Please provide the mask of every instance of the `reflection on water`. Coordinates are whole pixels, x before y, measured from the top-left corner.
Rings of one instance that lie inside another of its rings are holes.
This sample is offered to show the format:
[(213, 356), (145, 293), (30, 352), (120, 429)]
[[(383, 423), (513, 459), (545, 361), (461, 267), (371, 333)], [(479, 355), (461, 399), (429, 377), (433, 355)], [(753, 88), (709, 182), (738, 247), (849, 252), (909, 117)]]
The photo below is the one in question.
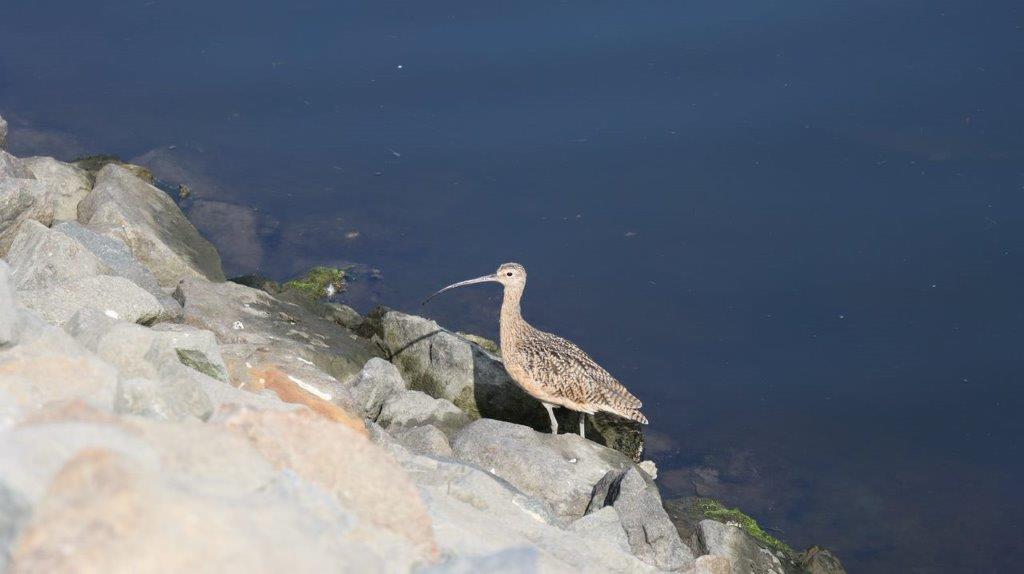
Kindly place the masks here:
[[(515, 259), (531, 271), (523, 310), (532, 323), (578, 342), (644, 400), (651, 424), (651, 447), (669, 492), (710, 494), (745, 509), (796, 547), (816, 542), (835, 548), (853, 572), (1009, 571), (1024, 549), (1013, 525), (1023, 511), (1020, 362), (1024, 184), (1024, 82), (1018, 68), (1024, 56), (1018, 3), (914, 2), (666, 3), (521, 2), (501, 7), (461, 1), (351, 5), (315, 0), (266, 6), (235, 2), (108, 2), (97, 5), (50, 0), (6, 6), (0, 24), (0, 111), (12, 122), (11, 151), (71, 156), (105, 151), (144, 162), (167, 182), (186, 182), (194, 193), (181, 205), (220, 249), (230, 273), (260, 272), (281, 278), (315, 265), (358, 261), (382, 272), (364, 272), (348, 297), (364, 311), (376, 301), (413, 311), (423, 294)], [(482, 286), (433, 303), (430, 312), (452, 328), (496, 337), (498, 290)]]

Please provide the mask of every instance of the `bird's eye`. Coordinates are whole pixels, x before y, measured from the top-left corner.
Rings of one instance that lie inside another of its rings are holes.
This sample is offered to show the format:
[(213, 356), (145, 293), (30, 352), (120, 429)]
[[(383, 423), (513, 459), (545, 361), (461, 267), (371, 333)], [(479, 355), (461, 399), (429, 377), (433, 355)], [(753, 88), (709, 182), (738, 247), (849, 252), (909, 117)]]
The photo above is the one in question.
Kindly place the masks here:
[(509, 277), (510, 277), (514, 274), (510, 271), (505, 274)]

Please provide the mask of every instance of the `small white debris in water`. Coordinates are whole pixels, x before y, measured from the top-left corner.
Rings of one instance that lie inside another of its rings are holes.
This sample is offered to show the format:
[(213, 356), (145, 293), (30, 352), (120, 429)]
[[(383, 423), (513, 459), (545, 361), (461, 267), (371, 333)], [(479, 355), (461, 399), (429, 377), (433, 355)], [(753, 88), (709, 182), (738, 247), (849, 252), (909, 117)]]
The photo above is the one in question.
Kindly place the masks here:
[(240, 330), (244, 329), (244, 324), (240, 321), (235, 321), (231, 327), (235, 330)]
[(397, 65), (396, 68), (400, 70), (403, 69), (403, 65)]
[(303, 381), (288, 374), (288, 378), (304, 390), (324, 400), (328, 401), (332, 399), (332, 395), (324, 392)]
[(337, 292), (336, 288), (333, 283), (328, 283), (326, 287), (325, 288), (325, 294), (327, 298), (333, 297), (336, 293)]
[(121, 319), (120, 318), (119, 314), (115, 311), (111, 309), (106, 309), (104, 312), (105, 315), (113, 319), (117, 320)]
[(837, 317), (840, 319), (845, 319), (845, 315), (843, 314), (841, 314)]

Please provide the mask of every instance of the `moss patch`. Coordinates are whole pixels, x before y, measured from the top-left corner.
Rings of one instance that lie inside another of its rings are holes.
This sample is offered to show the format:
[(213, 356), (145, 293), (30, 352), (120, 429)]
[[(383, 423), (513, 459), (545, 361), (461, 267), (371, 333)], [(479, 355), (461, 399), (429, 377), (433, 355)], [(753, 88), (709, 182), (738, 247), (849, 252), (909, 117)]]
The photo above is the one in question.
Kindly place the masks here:
[(200, 351), (189, 349), (175, 349), (180, 362), (185, 365), (215, 379), (227, 382), (228, 378), (223, 369), (207, 360), (206, 355)]
[(765, 546), (775, 551), (791, 556), (795, 555), (793, 549), (783, 542), (764, 531), (755, 520), (738, 509), (731, 509), (726, 507), (721, 503), (715, 500), (707, 498), (699, 498), (696, 505), (698, 510), (704, 517), (724, 523), (731, 522), (738, 524), (746, 533)]
[(326, 295), (331, 287), (338, 293), (344, 290), (346, 282), (346, 269), (323, 266), (316, 266), (304, 275), (283, 284), (283, 288), (293, 290), (312, 300), (317, 300)]
[(111, 155), (92, 155), (72, 160), (72, 164), (86, 171), (93, 183), (97, 173), (106, 165), (112, 163), (123, 167), (132, 172), (135, 176), (152, 185), (155, 183), (155, 178), (151, 171), (144, 167), (124, 162), (119, 157)]

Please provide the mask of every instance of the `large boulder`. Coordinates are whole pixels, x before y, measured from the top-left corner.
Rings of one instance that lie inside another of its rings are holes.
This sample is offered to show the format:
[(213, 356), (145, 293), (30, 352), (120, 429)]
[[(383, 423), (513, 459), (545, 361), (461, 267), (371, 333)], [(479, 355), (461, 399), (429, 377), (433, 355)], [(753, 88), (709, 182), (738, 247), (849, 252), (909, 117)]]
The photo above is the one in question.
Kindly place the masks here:
[[(47, 183), (33, 179), (4, 177), (0, 173), (0, 256), (5, 256), (21, 224), (27, 220), (35, 220), (46, 226), (52, 225), (54, 214), (53, 190)], [(0, 157), (5, 153), (0, 150)]]
[(700, 540), (707, 553), (728, 558), (732, 567), (732, 574), (787, 574), (781, 560), (770, 550), (760, 545), (737, 524), (727, 524), (706, 518), (698, 524)]
[[(452, 402), (473, 418), (482, 417), (523, 424), (538, 430), (550, 430), (549, 417), (539, 401), (529, 395), (510, 379), (501, 360), (478, 345), (444, 329), (435, 322), (421, 317), (379, 308), (368, 318), (362, 334), (378, 336), (411, 388)], [(588, 418), (588, 438), (624, 453), (639, 462), (643, 447), (643, 437), (637, 423), (603, 413)], [(556, 412), (562, 428), (578, 429), (579, 414), (558, 408)]]
[(173, 319), (181, 316), (181, 305), (162, 288), (151, 271), (135, 259), (128, 247), (123, 241), (97, 233), (74, 221), (64, 221), (54, 225), (52, 229), (73, 239), (90, 252), (107, 266), (107, 274), (116, 275), (126, 278), (156, 297), (166, 310), (164, 319)]
[(6, 257), (12, 267), (15, 286), (17, 290), (31, 290), (52, 288), (64, 283), (107, 273), (110, 268), (100, 260), (76, 240), (61, 233), (56, 232), (36, 221), (28, 220), (21, 224)]
[(439, 554), (430, 518), (417, 490), (394, 459), (368, 439), (343, 426), (302, 411), (290, 413), (253, 411), (248, 408), (217, 413), (214, 423), (245, 438), (276, 467), (289, 469), (305, 480), (325, 490), (358, 517), (360, 526), (370, 532), (393, 536), (415, 551), (410, 555), (394, 554), (392, 565), (396, 571), (402, 570), (401, 563), (435, 561)]
[[(108, 411), (112, 409), (118, 381), (118, 372), (114, 367), (97, 357), (60, 329), (44, 322), (32, 312), (18, 307), (12, 299), (6, 265), (0, 260), (0, 389), (3, 393), (3, 402), (13, 409), (27, 413), (49, 403), (77, 399)], [(7, 414), (12, 418), (18, 418), (12, 413)]]
[(79, 203), (79, 220), (90, 228), (124, 241), (135, 257), (152, 271), (161, 285), (171, 287), (184, 277), (200, 277), (215, 281), (224, 281), (219, 255), (211, 244), (202, 237), (167, 194), (142, 180), (126, 168), (109, 163), (98, 172), (93, 190)]
[(18, 321), (17, 317), (18, 311), (11, 274), (11, 270), (7, 262), (0, 260), (0, 348), (14, 342)]
[(354, 397), (356, 406), (364, 417), (376, 421), (380, 414), (384, 403), (392, 396), (405, 391), (407, 386), (401, 375), (393, 364), (378, 357), (373, 357), (366, 362), (358, 376), (354, 379), (350, 387), (350, 391)]
[(634, 467), (623, 470), (610, 470), (595, 487), (589, 510), (604, 509), (610, 506), (615, 509), (633, 554), (650, 564), (667, 571), (683, 571), (692, 567), (694, 563), (694, 555), (691, 549), (683, 543), (674, 525), (663, 507), (660, 495), (657, 489), (643, 473)]
[(78, 216), (78, 205), (90, 191), (92, 187), (91, 179), (85, 171), (75, 166), (61, 162), (51, 157), (29, 157), (21, 160), (22, 164), (38, 180), (48, 183), (51, 187), (53, 193), (54, 207), (54, 220), (76, 220)]
[(209, 492), (201, 480), (175, 481), (115, 450), (82, 450), (57, 472), (11, 549), (11, 570), (22, 572), (68, 572), (72, 571), (127, 572), (208, 571), (239, 572), (321, 571), (354, 572), (375, 571), (383, 568), (389, 556), (349, 535), (352, 517), (319, 488), (285, 474), (259, 488), (235, 493)]
[(16, 296), (24, 306), (34, 310), (45, 320), (56, 325), (63, 325), (80, 310), (90, 308), (100, 310), (115, 318), (137, 323), (148, 324), (153, 322), (164, 315), (165, 309), (151, 294), (124, 278), (104, 275), (100, 275), (66, 282), (50, 288), (19, 291)]
[[(230, 282), (214, 283), (199, 278), (186, 278), (179, 283), (174, 296), (183, 306), (184, 321), (192, 326), (211, 331), (215, 334), (232, 375), (232, 382), (252, 376), (253, 370), (263, 370), (259, 363), (284, 369), (287, 374), (303, 365), (316, 368), (344, 384), (355, 378), (369, 359), (379, 355), (379, 351), (369, 342), (354, 335), (349, 331), (312, 313), (302, 305), (283, 302), (262, 291)], [(319, 388), (320, 393), (337, 394), (336, 388)]]
[(204, 375), (227, 382), (226, 370), (212, 333), (178, 326), (169, 330), (158, 331), (123, 321), (113, 321), (104, 314), (90, 309), (76, 314), (66, 326), (67, 330), (97, 355), (117, 367), (123, 379), (119, 385), (115, 407), (117, 411), (174, 419), (190, 416), (205, 418), (212, 414), (213, 406), (198, 379)]
[(452, 447), (456, 458), (480, 467), (506, 480), (520, 490), (549, 504), (560, 519), (567, 524), (583, 516), (590, 502), (594, 486), (611, 470), (622, 470), (632, 467), (633, 463), (622, 454), (572, 434), (553, 435), (539, 432), (527, 427), (490, 419), (480, 419), (459, 430), (452, 438)]
[(469, 423), (469, 417), (448, 400), (442, 399), (435, 399), (420, 391), (404, 391), (392, 395), (383, 405), (376, 422), (391, 432), (427, 425), (431, 425), (442, 431), (446, 436), (450, 436), (459, 429)]
[(451, 461), (406, 454), (397, 454), (407, 472), (420, 489), (432, 518), (438, 542), (444, 552), (456, 556), (486, 556), (528, 548), (535, 557), (535, 572), (566, 572), (633, 573), (656, 572), (654, 568), (634, 557), (614, 539), (594, 535), (592, 531), (578, 531), (563, 529), (547, 504), (518, 490), (500, 478), (481, 469)]

